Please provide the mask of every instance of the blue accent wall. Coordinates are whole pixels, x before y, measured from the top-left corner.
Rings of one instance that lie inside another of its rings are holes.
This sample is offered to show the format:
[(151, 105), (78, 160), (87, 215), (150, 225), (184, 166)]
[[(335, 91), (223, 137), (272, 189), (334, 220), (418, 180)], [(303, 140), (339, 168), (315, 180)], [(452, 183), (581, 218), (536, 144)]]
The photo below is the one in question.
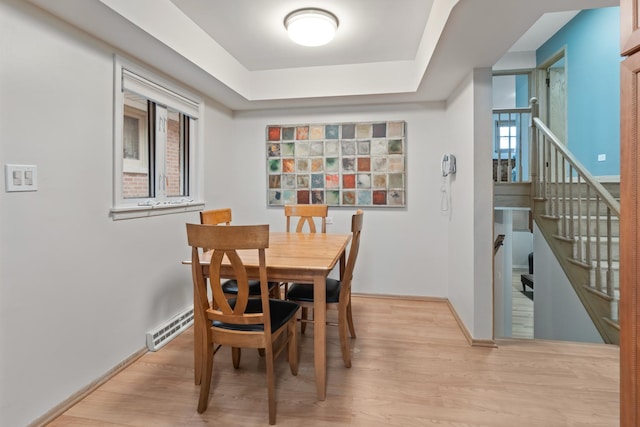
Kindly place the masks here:
[(529, 107), (530, 96), (529, 87), (529, 76), (525, 74), (515, 75), (516, 95), (516, 108), (525, 108)]
[[(565, 49), (567, 92), (567, 146), (593, 176), (620, 175), (620, 66), (621, 58), (619, 54), (620, 26), (620, 18), (619, 7), (584, 10), (578, 14), (549, 40), (536, 51), (537, 66), (547, 61), (564, 47)], [(598, 154), (606, 154), (606, 161), (597, 162)]]

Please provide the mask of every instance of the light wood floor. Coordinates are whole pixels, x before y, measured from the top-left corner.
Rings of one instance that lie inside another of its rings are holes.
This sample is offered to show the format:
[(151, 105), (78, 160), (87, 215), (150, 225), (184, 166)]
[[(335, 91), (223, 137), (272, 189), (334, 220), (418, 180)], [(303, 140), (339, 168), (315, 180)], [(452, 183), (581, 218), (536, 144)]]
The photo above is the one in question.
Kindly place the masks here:
[[(277, 426), (396, 426), (401, 427), (422, 426), (508, 427), (617, 426), (619, 422), (619, 352), (616, 346), (514, 339), (498, 341), (498, 348), (471, 347), (466, 341), (446, 303), (393, 299), (353, 297), (353, 308), (358, 338), (353, 341), (353, 368), (343, 368), (336, 327), (328, 327), (328, 387), (326, 401), (317, 402), (313, 372), (313, 330), (309, 327), (299, 343), (301, 352), (300, 371), (297, 377), (292, 376), (284, 359), (276, 362)], [(192, 356), (193, 335), (190, 328), (158, 352), (146, 354), (54, 421), (48, 426), (143, 426), (268, 426), (264, 362), (255, 351), (244, 350), (242, 367), (234, 372), (229, 350), (221, 350), (216, 357), (209, 408), (202, 416), (195, 411), (199, 387), (193, 383)]]
[[(534, 318), (533, 309), (534, 301), (530, 299), (522, 293), (522, 285), (520, 275), (528, 272), (528, 269), (513, 269), (512, 280), (512, 338), (518, 338), (529, 339), (533, 338), (533, 330)], [(531, 292), (531, 288), (527, 287), (526, 290)]]

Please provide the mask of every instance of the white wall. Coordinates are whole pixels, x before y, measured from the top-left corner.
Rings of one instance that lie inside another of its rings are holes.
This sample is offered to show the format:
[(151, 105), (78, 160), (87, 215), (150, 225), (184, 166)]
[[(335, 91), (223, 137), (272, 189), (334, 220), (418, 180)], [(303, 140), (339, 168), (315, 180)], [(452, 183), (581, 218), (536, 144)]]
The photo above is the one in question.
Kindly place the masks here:
[(513, 268), (521, 268), (528, 269), (529, 264), (528, 257), (533, 250), (533, 234), (528, 231), (513, 231), (512, 235), (513, 243)]
[(473, 70), (460, 86), (458, 91), (447, 102), (447, 150), (457, 156), (457, 172), (451, 180), (450, 191), (452, 200), (449, 227), (449, 299), (474, 339), (491, 339), (493, 335), (492, 316), (486, 315), (493, 312), (492, 271), (492, 256), (493, 212), (491, 163), (486, 160), (491, 158), (491, 114), (492, 98), (490, 69)]
[[(535, 299), (534, 308), (534, 338), (540, 339), (603, 343), (601, 337), (558, 262), (538, 227), (534, 225), (534, 290)], [(541, 264), (545, 268), (538, 268)]]
[[(39, 188), (37, 192), (13, 193), (0, 192), (0, 363), (0, 426), (22, 426), (28, 424), (92, 382), (145, 346), (145, 332), (190, 305), (192, 300), (190, 270), (180, 262), (188, 256), (184, 224), (189, 219), (197, 220), (197, 213), (180, 214), (113, 222), (109, 216), (112, 198), (112, 135), (113, 61), (110, 49), (40, 12), (25, 2), (3, 1), (0, 5), (0, 51), (3, 55), (0, 70), (0, 163), (35, 164), (38, 168)], [(206, 116), (207, 128), (224, 134), (230, 126), (230, 114), (209, 106)]]
[[(306, 109), (235, 113), (233, 138), (215, 141), (221, 152), (232, 156), (221, 169), (226, 175), (228, 197), (223, 196), (221, 201), (214, 200), (217, 195), (206, 196), (212, 207), (230, 205), (234, 212), (234, 222), (268, 222), (274, 230), (284, 230), (285, 224), (282, 208), (266, 206), (266, 126), (276, 124), (331, 123), (357, 121), (405, 120), (407, 124), (407, 208), (365, 208), (363, 235), (353, 285), (354, 292), (383, 294), (446, 297), (448, 276), (446, 247), (447, 243), (447, 221), (440, 211), (440, 157), (442, 152), (444, 107), (441, 103), (425, 105), (394, 105)], [(330, 207), (330, 214), (334, 219), (334, 224), (328, 226), (328, 232), (350, 232), (350, 217), (356, 209), (347, 207)]]
[(498, 78), (494, 77), (492, 91), (493, 100), (492, 105), (494, 109), (508, 109), (516, 107), (516, 82), (515, 84), (516, 76), (514, 75), (505, 75)]

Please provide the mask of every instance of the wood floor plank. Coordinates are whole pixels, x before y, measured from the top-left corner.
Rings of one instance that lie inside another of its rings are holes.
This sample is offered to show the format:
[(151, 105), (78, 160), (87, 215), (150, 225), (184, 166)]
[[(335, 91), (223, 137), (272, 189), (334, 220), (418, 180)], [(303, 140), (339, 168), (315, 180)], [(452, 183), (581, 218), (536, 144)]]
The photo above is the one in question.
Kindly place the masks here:
[[(276, 368), (277, 425), (314, 427), (333, 426), (437, 426), (494, 427), (617, 426), (619, 417), (619, 352), (617, 346), (516, 339), (497, 340), (497, 348), (470, 347), (445, 302), (418, 301), (353, 296), (353, 308), (358, 338), (352, 341), (352, 369), (343, 368), (337, 329), (330, 326), (327, 331), (328, 388), (326, 401), (317, 401), (313, 365), (313, 327), (300, 337), (300, 367), (298, 376), (292, 376), (284, 358), (277, 359)], [(230, 350), (222, 348), (215, 358), (209, 409), (203, 414), (196, 414), (199, 387), (193, 384), (192, 356), (193, 334), (190, 328), (159, 351), (146, 354), (54, 421), (49, 426), (121, 427), (156, 426), (253, 426), (268, 425), (264, 360), (256, 351), (243, 350), (241, 369), (233, 370)]]
[[(533, 309), (534, 301), (525, 296), (522, 292), (521, 274), (527, 274), (529, 269), (519, 269), (515, 268), (512, 273), (512, 338), (530, 339), (534, 337), (533, 331), (534, 321), (534, 314)], [(526, 291), (532, 291), (527, 286)]]

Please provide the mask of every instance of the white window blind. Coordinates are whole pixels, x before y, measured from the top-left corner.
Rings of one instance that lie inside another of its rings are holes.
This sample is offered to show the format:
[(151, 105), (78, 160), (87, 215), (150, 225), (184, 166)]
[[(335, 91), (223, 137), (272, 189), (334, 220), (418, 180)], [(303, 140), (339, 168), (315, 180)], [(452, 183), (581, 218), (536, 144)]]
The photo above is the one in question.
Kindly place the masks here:
[(199, 104), (158, 84), (150, 81), (142, 77), (127, 69), (122, 68), (122, 88), (154, 101), (165, 106), (176, 110), (195, 119), (199, 119)]

